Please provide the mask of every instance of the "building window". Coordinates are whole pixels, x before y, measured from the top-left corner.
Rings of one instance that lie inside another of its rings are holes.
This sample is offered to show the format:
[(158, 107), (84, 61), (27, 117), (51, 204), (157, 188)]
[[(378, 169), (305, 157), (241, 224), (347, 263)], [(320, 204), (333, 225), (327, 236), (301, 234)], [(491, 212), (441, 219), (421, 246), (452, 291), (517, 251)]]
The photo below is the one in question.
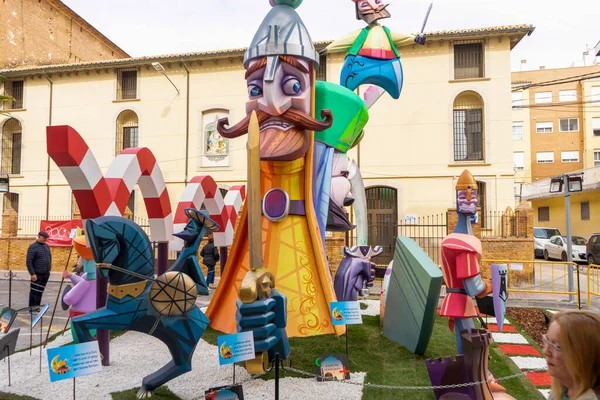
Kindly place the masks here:
[(561, 154), (561, 159), (563, 163), (579, 162), (579, 152), (577, 151), (562, 151)]
[(200, 140), (201, 144), (200, 152), (201, 154), (201, 167), (225, 167), (229, 166), (229, 140), (221, 136), (217, 130), (217, 124), (220, 119), (229, 117), (229, 110), (222, 110), (215, 109), (202, 112), (202, 120), (201, 125), (204, 129)]
[(536, 104), (547, 103), (552, 103), (552, 92), (537, 92), (539, 93), (535, 93), (535, 102)]
[(538, 122), (540, 123), (536, 123), (536, 133), (552, 133), (553, 131), (553, 122)]
[(590, 203), (588, 202), (584, 202), (580, 203), (581, 207), (581, 220), (584, 221), (590, 220)]
[(549, 222), (550, 220), (550, 216), (549, 207), (539, 207), (538, 210), (538, 222)]
[(5, 212), (10, 208), (12, 208), (15, 212), (19, 213), (19, 194), (15, 193), (6, 193), (4, 194), (3, 205), (3, 212)]
[(537, 155), (537, 163), (541, 164), (542, 163), (554, 163), (554, 152), (538, 152)]
[(23, 109), (24, 81), (22, 80), (7, 80), (4, 84), (4, 95), (12, 97), (13, 99), (5, 101), (3, 105), (3, 109), (7, 110), (11, 110)]
[(522, 109), (523, 103), (523, 92), (521, 91), (515, 91), (517, 92), (512, 92), (512, 106), (513, 110), (518, 110)]
[(137, 68), (129, 68), (127, 69), (121, 69), (117, 70), (117, 100), (124, 100), (137, 99)]
[(325, 81), (327, 81), (327, 56), (326, 54), (322, 54), (319, 58), (319, 66), (317, 71), (316, 80)]
[(600, 104), (600, 86), (595, 86), (593, 87), (592, 88), (592, 103), (596, 104), (596, 105)]
[(514, 168), (516, 170), (523, 170), (525, 165), (525, 156), (524, 152), (514, 152), (513, 154)]
[(593, 127), (593, 135), (596, 136), (600, 136), (600, 118), (594, 118), (592, 119)]
[(473, 43), (455, 44), (454, 47), (454, 79), (461, 79), (484, 78), (484, 67), (483, 42), (471, 42)]
[(561, 90), (563, 91), (559, 91), (559, 101), (562, 102), (572, 102), (577, 101), (577, 90)]
[(564, 119), (560, 119), (559, 122), (559, 131), (562, 132), (578, 132), (579, 130), (579, 119), (577, 118), (566, 118)]
[(523, 140), (524, 136), (524, 126), (523, 122), (513, 122), (512, 126), (513, 140), (515, 141), (519, 141)]
[(117, 118), (115, 153), (117, 155), (121, 153), (125, 148), (138, 147), (139, 129), (139, 122), (137, 114), (131, 110), (122, 111)]
[(484, 137), (484, 132), (483, 115), (484, 105), (483, 100), (478, 93), (471, 91), (466, 91), (457, 96), (454, 102), (454, 161), (480, 161), (484, 160), (484, 153), (483, 149)]
[(600, 165), (600, 149), (595, 149), (594, 152), (594, 167), (599, 167)]
[(2, 149), (1, 172), (18, 175), (21, 174), (21, 158), (22, 136), (22, 128), (21, 124), (18, 120), (11, 118), (5, 122), (2, 132)]

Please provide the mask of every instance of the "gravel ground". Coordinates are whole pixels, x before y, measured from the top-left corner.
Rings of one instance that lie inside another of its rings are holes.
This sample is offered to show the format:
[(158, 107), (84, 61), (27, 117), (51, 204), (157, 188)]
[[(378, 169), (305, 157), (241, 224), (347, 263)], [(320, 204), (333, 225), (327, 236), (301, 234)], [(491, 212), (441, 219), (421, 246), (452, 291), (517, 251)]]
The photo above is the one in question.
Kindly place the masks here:
[(368, 308), (364, 310), (361, 310), (361, 314), (364, 315), (371, 316), (375, 316), (380, 315), (380, 301), (378, 300), (359, 300), (359, 303), (367, 305)]
[[(153, 372), (167, 363), (170, 359), (167, 347), (153, 337), (135, 332), (130, 332), (112, 341), (111, 352), (111, 366), (105, 368), (101, 373), (77, 378), (76, 388), (78, 398), (87, 399), (111, 399), (110, 393), (118, 392), (140, 386), (143, 377)], [(47, 365), (46, 352), (43, 352), (42, 373), (39, 373), (39, 350), (34, 349), (32, 357), (27, 351), (11, 356), (11, 369), (12, 387), (7, 387), (7, 367), (0, 368), (0, 391), (29, 396), (44, 400), (55, 400), (58, 393), (72, 393), (72, 380), (61, 381), (50, 384)], [(170, 390), (183, 399), (204, 399), (201, 395), (210, 387), (222, 386), (232, 383), (233, 366), (218, 366), (218, 348), (200, 340), (195, 352), (192, 371), (171, 381), (168, 385)], [(362, 399), (362, 386), (331, 382), (317, 382), (313, 379), (283, 378), (280, 382), (280, 390), (281, 398), (290, 399), (324, 398), (333, 399)], [(274, 392), (274, 381), (255, 380), (244, 383), (244, 393), (246, 399), (272, 399)], [(70, 336), (64, 335), (48, 346), (56, 347), (71, 342)], [(249, 376), (243, 368), (236, 368), (236, 378), (237, 382), (247, 380)], [(363, 383), (365, 373), (352, 373), (352, 382)]]

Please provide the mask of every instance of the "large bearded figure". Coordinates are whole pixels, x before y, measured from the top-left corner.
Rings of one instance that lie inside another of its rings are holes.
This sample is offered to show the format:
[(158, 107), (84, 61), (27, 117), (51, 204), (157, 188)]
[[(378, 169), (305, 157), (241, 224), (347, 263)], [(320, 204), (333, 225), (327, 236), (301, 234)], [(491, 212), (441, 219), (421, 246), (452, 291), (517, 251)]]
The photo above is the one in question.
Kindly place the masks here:
[[(247, 134), (251, 111), (256, 111), (260, 127), (260, 171), (250, 171), (260, 174), (262, 206), (262, 249), (264, 267), (274, 276), (277, 290), (287, 296), (287, 334), (292, 337), (339, 333), (342, 329), (332, 326), (328, 304), (336, 299), (314, 208), (312, 187), (314, 132), (325, 130), (332, 125), (331, 113), (321, 112), (321, 120), (314, 118), (315, 98), (315, 71), (319, 58), (305, 26), (295, 10), (302, 2), (291, 0), (271, 0), (272, 8), (259, 28), (244, 58), (249, 99), (246, 106), (247, 117), (236, 125), (228, 128), (228, 121), (222, 119), (218, 125), (219, 134), (227, 138), (234, 138)], [(207, 312), (212, 328), (229, 333), (236, 332), (236, 303), (241, 282), (250, 268), (248, 229), (248, 210), (245, 204), (224, 274)]]

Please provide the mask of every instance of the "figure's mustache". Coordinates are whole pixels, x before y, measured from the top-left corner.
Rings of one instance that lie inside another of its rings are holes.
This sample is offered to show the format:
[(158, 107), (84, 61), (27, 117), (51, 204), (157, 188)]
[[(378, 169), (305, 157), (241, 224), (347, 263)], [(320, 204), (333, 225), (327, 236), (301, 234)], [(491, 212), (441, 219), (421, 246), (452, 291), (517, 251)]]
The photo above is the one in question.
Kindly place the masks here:
[[(321, 116), (324, 120), (320, 121), (300, 111), (293, 109), (289, 109), (281, 115), (275, 116), (269, 114), (261, 110), (257, 111), (259, 125), (261, 125), (270, 118), (277, 118), (290, 123), (299, 129), (321, 132), (331, 127), (333, 123), (333, 117), (330, 110), (321, 110)], [(249, 114), (237, 124), (227, 129), (229, 123), (228, 118), (220, 119), (217, 124), (217, 129), (220, 135), (229, 139), (238, 137), (248, 133), (248, 128), (251, 114)]]

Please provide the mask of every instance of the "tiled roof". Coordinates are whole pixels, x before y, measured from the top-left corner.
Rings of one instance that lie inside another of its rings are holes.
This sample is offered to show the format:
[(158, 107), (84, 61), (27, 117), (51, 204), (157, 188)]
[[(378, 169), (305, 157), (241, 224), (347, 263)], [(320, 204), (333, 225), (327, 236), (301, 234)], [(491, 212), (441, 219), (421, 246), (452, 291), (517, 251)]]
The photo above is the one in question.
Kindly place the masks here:
[[(244, 56), (243, 55), (247, 48), (233, 48), (235, 49), (215, 50), (211, 51), (187, 53), (147, 56), (101, 61), (57, 65), (37, 66), (33, 67), (29, 66), (11, 69), (0, 70), (0, 74), (10, 76), (30, 74), (73, 71), (100, 68), (123, 67), (137, 65), (149, 62), (157, 62), (203, 61), (201, 60)], [(512, 25), (508, 26), (498, 26), (459, 30), (451, 30), (437, 31), (426, 33), (425, 36), (430, 40), (464, 36), (479, 36), (493, 34), (513, 33), (521, 35), (516, 42), (526, 35), (530, 35), (536, 28), (532, 25)], [(333, 42), (329, 40), (327, 41), (317, 41), (313, 43), (317, 49), (321, 49)]]

